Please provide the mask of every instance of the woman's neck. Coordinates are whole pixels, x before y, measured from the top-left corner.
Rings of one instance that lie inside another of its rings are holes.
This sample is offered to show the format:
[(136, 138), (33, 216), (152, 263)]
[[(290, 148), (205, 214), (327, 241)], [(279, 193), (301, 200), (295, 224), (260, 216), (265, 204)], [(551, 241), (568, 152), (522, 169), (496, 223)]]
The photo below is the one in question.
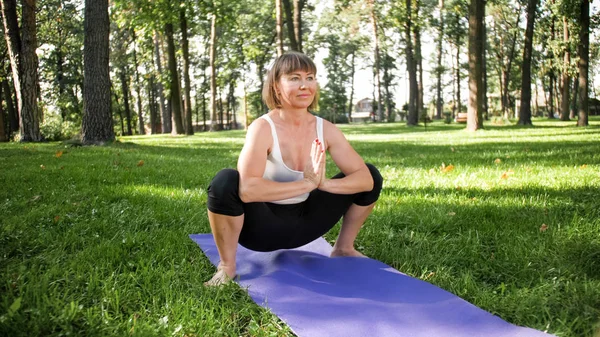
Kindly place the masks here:
[(308, 110), (304, 108), (304, 109), (280, 108), (278, 108), (275, 112), (280, 119), (285, 123), (288, 123), (295, 126), (300, 126), (305, 123), (308, 112)]

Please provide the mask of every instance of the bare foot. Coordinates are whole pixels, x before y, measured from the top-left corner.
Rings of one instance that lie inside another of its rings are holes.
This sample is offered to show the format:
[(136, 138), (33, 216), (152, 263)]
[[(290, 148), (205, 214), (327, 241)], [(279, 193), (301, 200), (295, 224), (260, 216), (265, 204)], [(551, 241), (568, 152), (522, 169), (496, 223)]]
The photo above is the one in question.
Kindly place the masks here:
[(343, 249), (345, 250), (339, 249), (334, 249), (331, 254), (330, 257), (361, 257), (365, 258), (368, 257), (356, 250), (357, 249), (352, 248), (353, 249)]
[(213, 276), (210, 280), (204, 283), (205, 286), (212, 286), (210, 287), (219, 286), (228, 283), (235, 277), (235, 271), (231, 273), (232, 276), (228, 275), (230, 274), (225, 270), (227, 269), (220, 266), (219, 266), (216, 273)]

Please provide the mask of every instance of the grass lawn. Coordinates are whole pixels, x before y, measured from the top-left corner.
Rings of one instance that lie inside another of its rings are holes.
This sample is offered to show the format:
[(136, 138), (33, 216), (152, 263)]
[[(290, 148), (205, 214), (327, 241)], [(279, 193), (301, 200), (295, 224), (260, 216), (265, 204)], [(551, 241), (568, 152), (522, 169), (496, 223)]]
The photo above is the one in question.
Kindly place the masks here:
[[(72, 147), (57, 143), (31, 144), (0, 144), (0, 336), (287, 336), (293, 334), (276, 316), (254, 304), (244, 291), (232, 284), (218, 289), (206, 288), (201, 285), (215, 270), (187, 234), (209, 232), (206, 210), (206, 186), (219, 168), (234, 167), (244, 139), (244, 131), (198, 134), (191, 137), (151, 136), (123, 137), (108, 147)], [(546, 331), (561, 336), (599, 336), (600, 319), (600, 119), (595, 118), (587, 128), (574, 127), (574, 122), (534, 120), (535, 128), (486, 125), (486, 129), (473, 134), (463, 130), (464, 125), (445, 125), (438, 122), (415, 128), (394, 124), (340, 126), (364, 159), (380, 168), (385, 180), (381, 198), (357, 240), (357, 246), (365, 254), (410, 275), (431, 282), (512, 323)], [(332, 163), (328, 163), (328, 175), (336, 173)], [(325, 239), (335, 240), (337, 227)]]

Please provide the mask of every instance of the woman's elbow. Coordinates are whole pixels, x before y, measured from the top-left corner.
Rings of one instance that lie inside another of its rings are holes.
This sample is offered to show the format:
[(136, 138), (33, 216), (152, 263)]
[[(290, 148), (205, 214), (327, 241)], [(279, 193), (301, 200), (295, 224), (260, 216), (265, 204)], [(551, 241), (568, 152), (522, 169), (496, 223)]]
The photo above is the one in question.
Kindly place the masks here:
[(247, 203), (252, 202), (253, 197), (251, 192), (252, 190), (247, 184), (243, 183), (240, 182), (239, 188), (239, 192), (238, 193), (240, 198), (243, 203)]

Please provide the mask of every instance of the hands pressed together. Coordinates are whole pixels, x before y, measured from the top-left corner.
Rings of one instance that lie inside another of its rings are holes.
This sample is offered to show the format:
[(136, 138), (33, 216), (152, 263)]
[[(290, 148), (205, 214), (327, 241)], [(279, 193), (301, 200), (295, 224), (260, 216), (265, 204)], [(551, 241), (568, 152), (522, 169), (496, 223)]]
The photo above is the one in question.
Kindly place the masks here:
[(312, 142), (310, 155), (310, 159), (305, 166), (304, 171), (304, 179), (312, 184), (315, 188), (319, 188), (325, 181), (326, 160), (326, 156), (324, 146), (317, 138)]

